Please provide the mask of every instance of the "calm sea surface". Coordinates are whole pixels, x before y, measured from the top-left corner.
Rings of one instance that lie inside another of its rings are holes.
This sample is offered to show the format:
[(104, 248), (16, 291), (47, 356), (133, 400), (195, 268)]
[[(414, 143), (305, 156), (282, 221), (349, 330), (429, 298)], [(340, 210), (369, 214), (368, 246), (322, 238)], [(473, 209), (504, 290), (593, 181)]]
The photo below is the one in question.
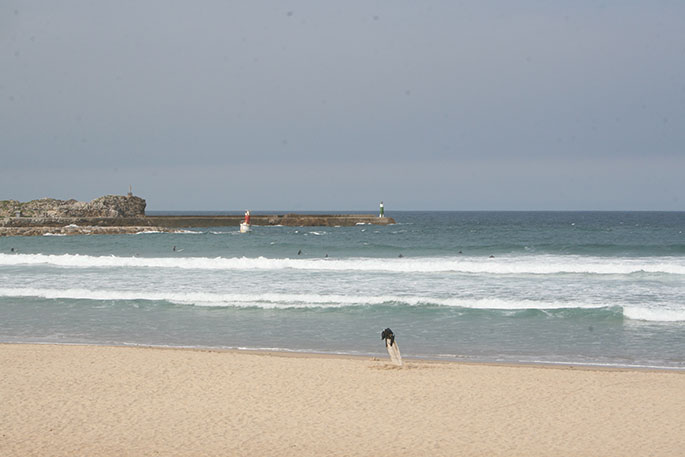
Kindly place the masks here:
[(380, 333), (385, 326), (394, 329), (404, 357), (425, 357), (451, 360), (568, 363), (685, 369), (685, 212), (388, 212), (398, 223), (390, 226), (320, 227), (255, 227), (252, 233), (240, 234), (236, 227), (193, 229), (180, 234), (146, 233), (136, 235), (12, 237), (0, 238), (0, 341), (237, 348), (385, 355)]

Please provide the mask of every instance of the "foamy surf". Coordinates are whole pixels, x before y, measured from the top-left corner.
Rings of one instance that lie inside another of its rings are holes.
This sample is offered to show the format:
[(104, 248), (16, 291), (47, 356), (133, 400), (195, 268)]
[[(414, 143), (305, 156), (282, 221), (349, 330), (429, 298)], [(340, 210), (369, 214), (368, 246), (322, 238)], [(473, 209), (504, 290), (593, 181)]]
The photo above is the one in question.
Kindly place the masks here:
[(685, 275), (685, 259), (660, 257), (628, 258), (617, 259), (613, 258), (570, 256), (518, 256), (502, 257), (497, 259), (476, 257), (412, 258), (391, 259), (359, 258), (337, 259), (332, 258), (314, 259), (228, 257), (142, 257), (96, 256), (73, 254), (50, 255), (42, 254), (0, 254), (0, 265), (39, 265), (82, 268), (123, 267), (152, 268), (170, 268), (204, 270), (273, 270), (286, 269), (301, 270), (415, 273), (464, 273), (506, 275), (522, 275), (579, 274), (622, 275), (646, 273)]
[(395, 307), (445, 307), (469, 309), (510, 311), (537, 310), (565, 310), (622, 309), (623, 314), (627, 319), (661, 322), (672, 322), (685, 321), (685, 312), (667, 308), (651, 308), (632, 305), (621, 305), (602, 303), (572, 302), (553, 302), (534, 300), (479, 299), (423, 297), (419, 296), (377, 296), (267, 293), (249, 294), (194, 292), (147, 292), (143, 291), (33, 288), (0, 288), (0, 297), (32, 297), (48, 299), (90, 300), (107, 301), (149, 301), (205, 307), (224, 307), (274, 309), (340, 308), (349, 307), (377, 306), (381, 305)]
[(685, 311), (674, 309), (661, 309), (633, 306), (623, 306), (623, 312), (625, 317), (632, 320), (636, 320), (658, 322), (685, 322)]

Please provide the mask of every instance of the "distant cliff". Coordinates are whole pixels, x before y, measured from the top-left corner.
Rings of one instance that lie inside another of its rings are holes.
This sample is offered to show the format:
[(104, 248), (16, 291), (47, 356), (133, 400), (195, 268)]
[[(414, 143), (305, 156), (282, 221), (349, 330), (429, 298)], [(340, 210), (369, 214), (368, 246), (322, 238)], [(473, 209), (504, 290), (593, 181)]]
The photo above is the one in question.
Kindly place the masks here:
[(146, 204), (144, 199), (134, 196), (123, 196), (107, 195), (88, 202), (80, 202), (72, 199), (64, 201), (51, 198), (45, 198), (22, 203), (15, 200), (6, 200), (0, 201), (0, 218), (12, 217), (49, 218), (119, 218), (126, 217), (131, 218), (144, 217)]

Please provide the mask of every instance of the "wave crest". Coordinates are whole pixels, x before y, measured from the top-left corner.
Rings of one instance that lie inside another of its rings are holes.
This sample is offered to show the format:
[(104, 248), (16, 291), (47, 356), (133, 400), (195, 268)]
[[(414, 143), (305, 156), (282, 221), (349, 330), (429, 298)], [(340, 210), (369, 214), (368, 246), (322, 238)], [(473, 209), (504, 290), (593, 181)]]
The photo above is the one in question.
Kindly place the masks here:
[(494, 258), (470, 257), (416, 258), (387, 259), (381, 258), (313, 259), (226, 257), (149, 257), (94, 256), (75, 254), (49, 255), (43, 254), (0, 254), (0, 266), (43, 265), (59, 267), (84, 268), (168, 268), (206, 270), (277, 270), (282, 269), (330, 271), (372, 271), (396, 273), (463, 273), (486, 274), (612, 274), (623, 275), (637, 273), (655, 273), (685, 275), (685, 258), (659, 257), (633, 258), (616, 258), (569, 256), (517, 256)]
[(0, 297), (34, 297), (48, 299), (95, 300), (100, 301), (144, 301), (165, 302), (173, 304), (209, 307), (279, 309), (339, 308), (369, 306), (444, 307), (480, 310), (517, 311), (535, 310), (545, 312), (564, 310), (595, 310), (620, 309), (624, 318), (635, 320), (662, 322), (674, 322), (685, 321), (685, 310), (680, 310), (600, 303), (567, 302), (559, 301), (553, 302), (533, 300), (473, 299), (456, 297), (446, 298), (411, 296), (362, 296), (307, 294), (289, 294), (275, 293), (253, 294), (196, 292), (153, 292), (118, 290), (60, 289), (38, 288), (0, 288)]

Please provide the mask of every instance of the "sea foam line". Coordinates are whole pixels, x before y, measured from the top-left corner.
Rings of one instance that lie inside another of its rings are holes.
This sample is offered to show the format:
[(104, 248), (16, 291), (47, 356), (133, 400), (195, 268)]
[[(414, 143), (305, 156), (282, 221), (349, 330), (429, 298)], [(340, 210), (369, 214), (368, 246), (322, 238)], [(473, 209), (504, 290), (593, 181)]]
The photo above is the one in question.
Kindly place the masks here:
[(528, 300), (515, 301), (494, 298), (488, 299), (445, 298), (410, 296), (373, 296), (271, 293), (253, 294), (210, 292), (174, 292), (164, 291), (154, 292), (131, 290), (93, 290), (80, 288), (64, 289), (42, 288), (0, 288), (0, 297), (36, 297), (52, 299), (123, 300), (165, 301), (180, 304), (191, 304), (201, 306), (222, 306), (276, 308), (281, 307), (309, 308), (314, 307), (340, 307), (390, 304), (412, 306), (424, 306), (429, 305), (481, 309), (523, 310), (528, 309), (600, 308), (610, 306), (605, 304), (587, 304), (575, 302), (547, 302)]
[(64, 289), (36, 288), (0, 288), (0, 297), (33, 297), (51, 299), (91, 300), (104, 301), (163, 301), (168, 303), (206, 307), (259, 308), (268, 309), (313, 308), (337, 308), (382, 305), (419, 307), (424, 306), (435, 306), (472, 309), (513, 311), (534, 310), (593, 309), (622, 308), (624, 317), (636, 320), (663, 322), (674, 322), (685, 321), (685, 309), (659, 309), (617, 304), (529, 300), (510, 300), (495, 298), (475, 299), (456, 297), (447, 298), (408, 296), (371, 296), (267, 293), (261, 294), (216, 293), (204, 292), (176, 292), (162, 291), (158, 292), (114, 290)]
[(225, 257), (149, 257), (94, 256), (74, 254), (51, 255), (43, 254), (0, 254), (0, 266), (42, 265), (59, 267), (90, 268), (132, 267), (143, 268), (168, 268), (206, 270), (278, 270), (285, 269), (317, 271), (372, 271), (396, 273), (444, 273), (449, 272), (483, 274), (561, 274), (565, 273), (588, 274), (607, 274), (660, 273), (685, 275), (685, 258), (675, 257), (617, 258), (543, 255), (537, 256), (513, 256), (494, 258), (472, 257), (402, 258), (377, 258), (313, 259)]

